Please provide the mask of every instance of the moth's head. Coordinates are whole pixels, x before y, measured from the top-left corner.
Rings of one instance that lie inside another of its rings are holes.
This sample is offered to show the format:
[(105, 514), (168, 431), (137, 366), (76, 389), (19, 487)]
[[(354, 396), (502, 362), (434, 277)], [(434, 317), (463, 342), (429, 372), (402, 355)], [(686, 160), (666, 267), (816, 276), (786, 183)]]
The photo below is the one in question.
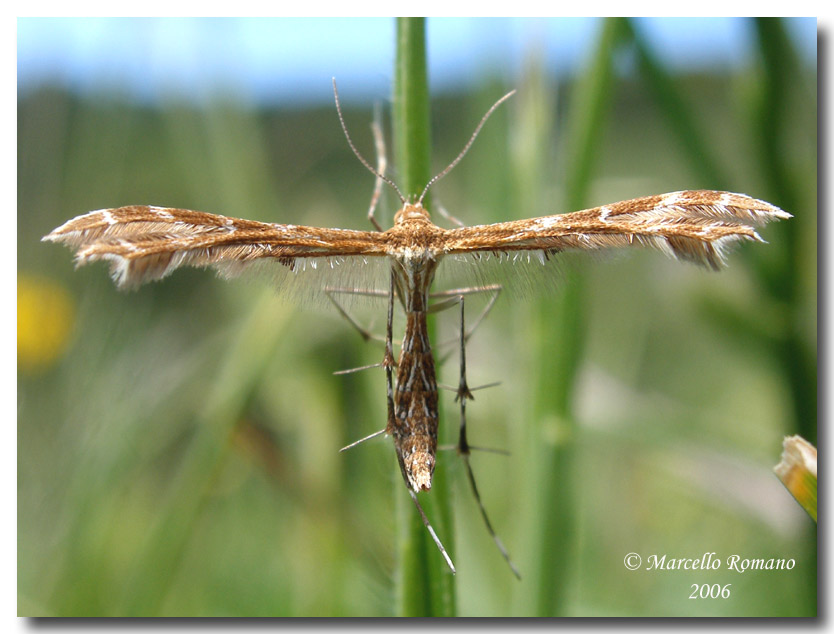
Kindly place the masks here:
[(394, 215), (394, 224), (397, 225), (412, 221), (429, 221), (429, 214), (419, 201), (417, 204), (407, 203)]

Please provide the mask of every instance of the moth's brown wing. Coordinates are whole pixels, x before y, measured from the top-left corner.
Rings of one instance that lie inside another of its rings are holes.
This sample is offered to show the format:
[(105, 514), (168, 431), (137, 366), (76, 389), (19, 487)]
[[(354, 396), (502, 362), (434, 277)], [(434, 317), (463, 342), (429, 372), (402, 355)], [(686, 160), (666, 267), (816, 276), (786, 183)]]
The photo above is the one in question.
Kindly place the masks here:
[(214, 267), (227, 275), (234, 275), (254, 261), (273, 260), (294, 270), (299, 258), (325, 258), (335, 256), (385, 256), (383, 233), (319, 228), (296, 225), (264, 223), (187, 210), (146, 206), (130, 206), (96, 211), (74, 218), (45, 236), (43, 240), (63, 243), (76, 250), (76, 262), (81, 265), (100, 260), (109, 261), (113, 280), (122, 288), (132, 287), (163, 278), (180, 266)]
[(773, 220), (791, 218), (789, 214), (770, 204), (741, 194), (711, 191), (683, 191), (634, 199), (577, 212), (516, 221), (454, 229), (447, 232), (447, 253), (534, 251), (586, 250), (638, 246), (656, 248), (675, 258), (717, 269), (723, 265), (727, 247), (740, 240), (761, 240), (753, 227)]

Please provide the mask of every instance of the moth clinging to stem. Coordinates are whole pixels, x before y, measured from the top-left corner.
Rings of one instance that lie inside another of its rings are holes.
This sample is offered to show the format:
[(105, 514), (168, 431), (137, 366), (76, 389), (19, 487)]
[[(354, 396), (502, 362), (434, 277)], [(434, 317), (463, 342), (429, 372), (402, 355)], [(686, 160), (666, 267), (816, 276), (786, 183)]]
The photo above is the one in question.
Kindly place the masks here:
[[(432, 295), (431, 286), (442, 260), (489, 254), (499, 258), (518, 253), (536, 254), (543, 263), (561, 251), (640, 247), (654, 248), (673, 258), (717, 270), (723, 266), (728, 247), (740, 241), (762, 241), (754, 227), (772, 220), (791, 218), (789, 214), (768, 203), (741, 194), (713, 191), (682, 191), (633, 199), (575, 212), (484, 225), (462, 226), (446, 229), (434, 224), (423, 202), (428, 190), (460, 161), (493, 111), (514, 93), (506, 94), (488, 110), (457, 158), (427, 183), (417, 200), (406, 198), (384, 172), (383, 158), (374, 170), (354, 147), (343, 121), (334, 81), (337, 111), (350, 147), (380, 185), (384, 181), (395, 190), (403, 206), (394, 215), (393, 226), (383, 231), (374, 218), (374, 202), (368, 215), (377, 230), (366, 231), (259, 222), (182, 209), (137, 205), (93, 211), (68, 221), (42, 238), (74, 248), (77, 266), (100, 260), (109, 262), (111, 275), (119, 288), (131, 288), (163, 278), (181, 266), (214, 267), (223, 275), (233, 276), (254, 263), (272, 262), (294, 274), (321, 260), (338, 265), (348, 259), (384, 259), (389, 267), (389, 288), (366, 292), (388, 298), (387, 336), (383, 366), (386, 370), (388, 418), (385, 428), (362, 440), (384, 433), (392, 437), (401, 474), (425, 524), (452, 571), (455, 567), (419, 505), (416, 494), (430, 489), (436, 461), (438, 424), (438, 389), (433, 351), (428, 337), (427, 314), (458, 304), (461, 308), (461, 379), (457, 394), (462, 412), (458, 452), (463, 455), (471, 485), (489, 531), (513, 571), (518, 574), (487, 519), (469, 465), (465, 421), (465, 401), (472, 397), (465, 379), (464, 295), (485, 289), (456, 289)], [(392, 315), (395, 298), (406, 314), (406, 324), (399, 355), (395, 360), (392, 343)]]

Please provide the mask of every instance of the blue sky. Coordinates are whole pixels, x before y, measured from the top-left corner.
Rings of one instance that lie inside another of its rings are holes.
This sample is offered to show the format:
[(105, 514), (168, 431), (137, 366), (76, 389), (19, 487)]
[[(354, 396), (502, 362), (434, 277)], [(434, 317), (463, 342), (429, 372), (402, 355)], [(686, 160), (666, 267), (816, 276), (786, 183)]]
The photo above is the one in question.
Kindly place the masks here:
[[(91, 94), (114, 89), (126, 96), (151, 101), (171, 96), (200, 98), (219, 93), (233, 94), (239, 99), (265, 103), (310, 103), (331, 101), (330, 77), (337, 77), (344, 100), (375, 99), (388, 95), (394, 52), (393, 19), (387, 18), (192, 19), (156, 18), (138, 19), (35, 18), (18, 20), (18, 85), (24, 91), (47, 80), (60, 82), (81, 93)], [(536, 47), (544, 51), (549, 67), (556, 73), (571, 72), (586, 57), (600, 23), (597, 18), (539, 19), (438, 19), (428, 20), (430, 78), (435, 92), (464, 87), (495, 71), (510, 79), (518, 72), (526, 56)], [(674, 69), (738, 67), (746, 62), (752, 43), (752, 30), (746, 20), (725, 18), (641, 19), (640, 26), (668, 65)], [(804, 56), (816, 64), (816, 19), (790, 19), (790, 31)]]

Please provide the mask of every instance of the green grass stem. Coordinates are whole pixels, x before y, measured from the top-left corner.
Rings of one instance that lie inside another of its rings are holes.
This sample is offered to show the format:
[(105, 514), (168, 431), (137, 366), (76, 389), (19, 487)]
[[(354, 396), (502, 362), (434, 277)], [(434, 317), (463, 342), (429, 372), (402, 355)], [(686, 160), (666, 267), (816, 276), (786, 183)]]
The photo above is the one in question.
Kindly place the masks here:
[[(535, 390), (530, 451), (536, 458), (537, 469), (531, 471), (534, 481), (528, 484), (538, 495), (537, 529), (540, 539), (533, 576), (536, 590), (534, 612), (540, 616), (564, 616), (568, 595), (574, 579), (573, 563), (577, 548), (576, 533), (577, 487), (579, 483), (575, 476), (576, 424), (573, 413), (573, 399), (585, 337), (584, 284), (578, 271), (572, 271), (557, 295), (548, 301), (539, 303), (532, 317), (530, 341), (534, 344)], [(587, 200), (593, 168), (599, 156), (599, 148), (613, 91), (613, 57), (622, 35), (623, 23), (620, 19), (605, 20), (591, 63), (574, 87), (567, 115), (565, 160), (566, 168), (565, 209), (581, 209)]]
[[(394, 95), (393, 135), (401, 188), (405, 196), (417, 198), (430, 178), (431, 139), (425, 41), (425, 20), (421, 18), (399, 18), (397, 22), (397, 44)], [(397, 613), (402, 616), (453, 616), (456, 610), (454, 580), (407, 494), (398, 473), (395, 485), (395, 493), (398, 505), (397, 521), (398, 529)], [(421, 504), (454, 562), (454, 541), (450, 494), (443, 459), (435, 472), (431, 494), (419, 496)], [(423, 205), (430, 209), (429, 200), (424, 198)]]
[(632, 19), (623, 20), (624, 31), (634, 45), (641, 75), (654, 96), (657, 107), (666, 118), (671, 132), (678, 140), (697, 180), (701, 185), (694, 184), (691, 188), (727, 189), (728, 179), (717, 158), (715, 150), (708, 144), (707, 137), (692, 114), (692, 110), (681, 94), (675, 81), (652, 50), (640, 30), (636, 28)]

